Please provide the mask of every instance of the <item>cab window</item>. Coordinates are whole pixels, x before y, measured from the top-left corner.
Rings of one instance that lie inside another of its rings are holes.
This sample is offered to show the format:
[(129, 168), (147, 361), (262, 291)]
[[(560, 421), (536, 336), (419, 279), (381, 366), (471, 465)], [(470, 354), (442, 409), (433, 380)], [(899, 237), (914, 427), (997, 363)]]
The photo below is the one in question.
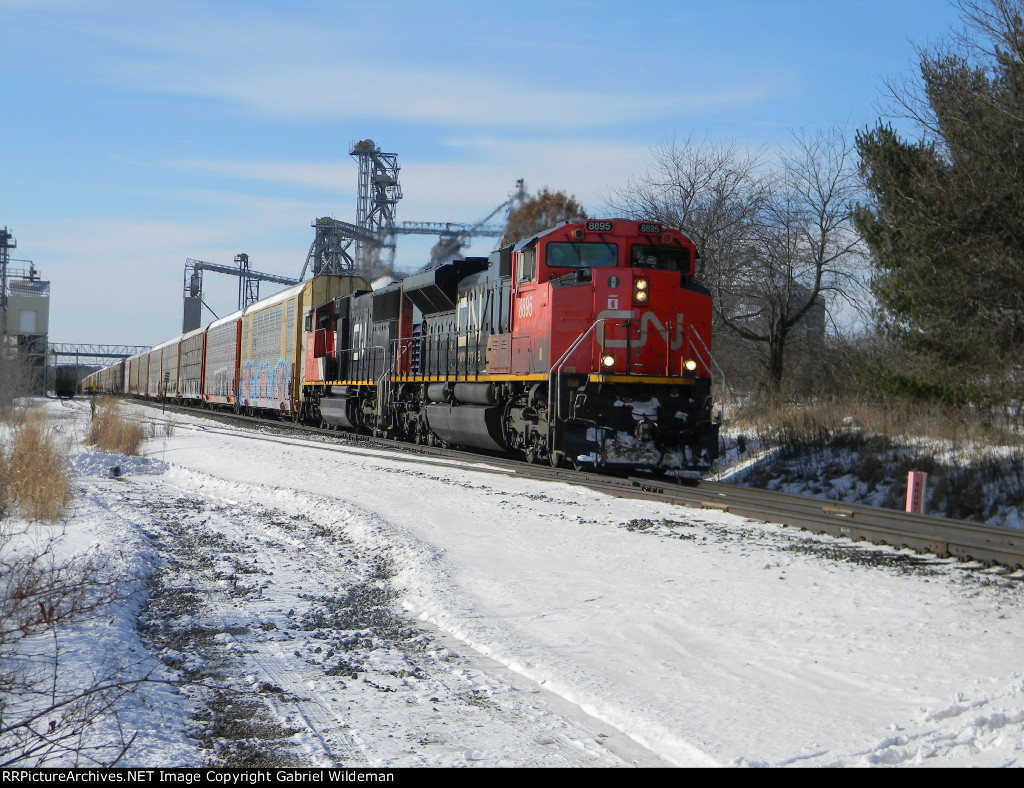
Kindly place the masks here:
[(634, 244), (631, 249), (630, 256), (630, 266), (636, 268), (646, 268), (662, 270), (679, 271), (689, 274), (690, 268), (690, 249), (676, 247)]
[(546, 263), (549, 267), (560, 268), (586, 268), (615, 267), (618, 262), (618, 248), (616, 244), (603, 243), (551, 243), (547, 244)]
[(537, 266), (536, 261), (536, 246), (533, 246), (518, 252), (518, 276), (517, 278), (519, 282), (534, 281), (536, 278), (536, 270)]

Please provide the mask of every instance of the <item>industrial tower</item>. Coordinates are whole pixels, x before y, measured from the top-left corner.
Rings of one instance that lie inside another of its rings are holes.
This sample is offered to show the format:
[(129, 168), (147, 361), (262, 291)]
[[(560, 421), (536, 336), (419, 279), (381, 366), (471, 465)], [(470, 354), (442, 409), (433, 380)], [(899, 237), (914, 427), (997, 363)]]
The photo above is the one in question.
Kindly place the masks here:
[[(39, 390), (43, 387), (47, 343), (49, 310), (50, 283), (42, 278), (30, 260), (13, 261), (28, 264), (28, 269), (10, 269), (10, 250), (17, 247), (17, 242), (5, 226), (0, 232), (0, 366), (17, 357), (25, 362), (28, 378), (25, 382), (28, 390)], [(0, 371), (0, 379), (9, 376), (10, 371)]]
[[(316, 233), (299, 278), (304, 279), (309, 270), (314, 276), (323, 273), (352, 273), (357, 271), (372, 278), (383, 270), (390, 272), (391, 261), (383, 265), (379, 258), (381, 249), (389, 250), (393, 258), (397, 235), (437, 235), (439, 239), (432, 252), (430, 267), (458, 255), (473, 237), (501, 237), (505, 224), (487, 224), (502, 211), (507, 213), (524, 201), (527, 195), (523, 179), (517, 181), (515, 190), (484, 219), (473, 224), (442, 222), (395, 222), (396, 204), (402, 197), (396, 153), (382, 153), (371, 139), (353, 143), (350, 153), (358, 161), (357, 222), (353, 224), (326, 217), (319, 218), (313, 223)], [(354, 255), (348, 252), (354, 243)]]
[(396, 204), (403, 197), (398, 178), (397, 154), (382, 152), (370, 138), (353, 144), (350, 155), (357, 159), (358, 165), (357, 205), (356, 224), (368, 235), (376, 236), (380, 241), (372, 244), (357, 238), (355, 260), (359, 268), (368, 269), (375, 263), (386, 233), (394, 224)]
[(7, 307), (8, 303), (7, 284), (10, 259), (10, 250), (17, 247), (17, 242), (6, 226), (0, 232), (0, 334), (6, 334), (7, 328)]
[(205, 306), (217, 318), (216, 314), (202, 299), (202, 285), (203, 271), (210, 271), (239, 277), (238, 310), (242, 310), (259, 300), (259, 283), (263, 281), (289, 286), (297, 284), (301, 280), (255, 271), (250, 268), (248, 254), (240, 253), (234, 257), (235, 267), (220, 265), (192, 258), (186, 259), (184, 271), (184, 311), (182, 331), (186, 333), (200, 327), (202, 320), (202, 307)]

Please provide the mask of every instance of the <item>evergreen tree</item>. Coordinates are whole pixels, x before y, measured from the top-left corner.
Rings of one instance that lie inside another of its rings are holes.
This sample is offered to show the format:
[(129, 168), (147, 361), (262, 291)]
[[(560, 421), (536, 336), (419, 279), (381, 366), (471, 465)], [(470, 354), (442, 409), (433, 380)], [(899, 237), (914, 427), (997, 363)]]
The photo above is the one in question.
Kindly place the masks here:
[(920, 84), (893, 89), (898, 114), (916, 121), (922, 136), (917, 142), (906, 141), (887, 123), (857, 135), (862, 172), (871, 200), (857, 209), (855, 223), (871, 250), (874, 269), (872, 283), (884, 332), (919, 361), (918, 368), (889, 374), (890, 381), (905, 392), (916, 392), (961, 402), (1005, 397), (1019, 368), (1024, 330), (1024, 55), (1023, 0), (961, 1), (967, 31), (940, 49), (919, 51)]

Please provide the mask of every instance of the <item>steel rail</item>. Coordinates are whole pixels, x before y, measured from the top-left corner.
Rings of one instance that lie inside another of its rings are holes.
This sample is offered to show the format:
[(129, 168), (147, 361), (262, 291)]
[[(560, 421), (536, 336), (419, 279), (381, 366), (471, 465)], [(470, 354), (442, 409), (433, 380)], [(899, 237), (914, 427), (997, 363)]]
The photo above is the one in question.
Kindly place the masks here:
[[(383, 448), (412, 455), (487, 464), (496, 469), (472, 469), (500, 473), (541, 481), (556, 481), (588, 488), (617, 497), (657, 501), (690, 508), (720, 511), (749, 519), (800, 528), (812, 532), (923, 552), (1015, 568), (1024, 568), (1024, 531), (986, 524), (835, 501), (705, 481), (686, 483), (660, 478), (633, 476), (625, 478), (531, 464), (505, 456), (433, 447), (306, 426), (284, 421), (272, 421), (220, 411), (181, 408), (179, 412), (233, 422), (327, 436), (365, 447)], [(140, 400), (134, 402), (159, 407), (158, 403)]]
[(710, 482), (700, 482), (696, 487), (688, 488), (632, 477), (631, 482), (652, 495), (684, 505), (727, 512), (754, 519), (798, 527), (811, 531), (921, 551), (1013, 567), (1024, 567), (1024, 531), (974, 522), (795, 495)]

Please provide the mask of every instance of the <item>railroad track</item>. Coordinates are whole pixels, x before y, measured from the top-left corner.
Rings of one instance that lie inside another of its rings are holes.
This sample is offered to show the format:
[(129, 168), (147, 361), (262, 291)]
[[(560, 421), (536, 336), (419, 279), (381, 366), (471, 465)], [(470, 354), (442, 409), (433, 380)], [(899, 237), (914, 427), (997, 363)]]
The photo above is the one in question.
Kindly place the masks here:
[(1024, 566), (1024, 531), (941, 517), (916, 514), (855, 504), (838, 503), (820, 499), (703, 481), (693, 490), (635, 478), (633, 482), (653, 496), (682, 505), (723, 511), (754, 519), (783, 524), (850, 539), (913, 549), (923, 552), (1015, 568)]
[[(1024, 531), (941, 517), (916, 514), (712, 482), (675, 483), (669, 480), (643, 477), (624, 478), (530, 464), (509, 458), (355, 435), (279, 421), (271, 421), (219, 411), (199, 411), (167, 405), (168, 411), (200, 415), (222, 422), (310, 435), (333, 438), (329, 446), (347, 445), (398, 452), (431, 464), (447, 461), (469, 462), (478, 466), (474, 470), (577, 485), (616, 496), (659, 501), (682, 506), (721, 511), (757, 520), (801, 528), (809, 531), (900, 548), (1015, 568), (1024, 568)], [(139, 401), (156, 409), (161, 405)]]

